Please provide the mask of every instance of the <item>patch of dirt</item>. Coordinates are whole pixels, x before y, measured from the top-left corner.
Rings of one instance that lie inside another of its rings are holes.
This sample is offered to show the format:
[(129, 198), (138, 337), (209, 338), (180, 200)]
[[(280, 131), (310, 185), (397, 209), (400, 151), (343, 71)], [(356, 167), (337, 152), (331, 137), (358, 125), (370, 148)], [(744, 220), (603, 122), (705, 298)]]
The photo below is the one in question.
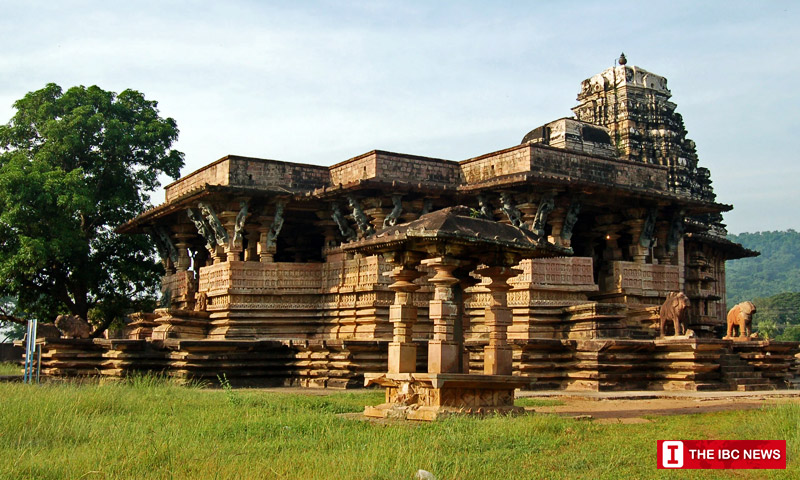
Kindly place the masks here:
[(724, 411), (729, 410), (742, 410), (757, 409), (767, 405), (773, 405), (783, 403), (800, 403), (800, 398), (721, 398), (717, 399), (697, 398), (620, 399), (601, 400), (572, 397), (564, 397), (562, 405), (534, 407), (525, 408), (526, 410), (569, 417), (584, 418), (588, 415), (593, 419), (599, 419), (598, 423), (643, 423), (649, 421), (642, 417), (648, 416), (669, 415), (678, 415)]

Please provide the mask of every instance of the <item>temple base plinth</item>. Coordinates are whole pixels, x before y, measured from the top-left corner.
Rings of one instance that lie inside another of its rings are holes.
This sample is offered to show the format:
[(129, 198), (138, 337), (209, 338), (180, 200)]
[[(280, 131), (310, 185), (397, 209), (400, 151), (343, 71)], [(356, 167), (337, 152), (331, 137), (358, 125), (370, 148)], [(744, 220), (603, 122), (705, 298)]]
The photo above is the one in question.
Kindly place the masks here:
[(527, 386), (531, 380), (517, 376), (505, 375), (484, 375), (449, 373), (439, 374), (420, 373), (405, 374), (365, 374), (365, 386), (377, 385), (385, 387), (385, 404), (365, 407), (364, 413), (367, 417), (431, 421), (451, 415), (521, 414), (525, 409), (514, 406), (515, 390)]

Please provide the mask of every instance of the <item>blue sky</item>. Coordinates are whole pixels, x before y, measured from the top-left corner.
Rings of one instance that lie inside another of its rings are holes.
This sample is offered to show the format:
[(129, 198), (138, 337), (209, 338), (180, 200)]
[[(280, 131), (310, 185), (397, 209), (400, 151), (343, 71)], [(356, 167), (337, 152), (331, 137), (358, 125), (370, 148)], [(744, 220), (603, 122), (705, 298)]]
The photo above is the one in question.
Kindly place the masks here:
[(0, 2), (0, 122), (13, 116), (12, 102), (52, 81), (64, 87), (95, 84), (112, 92), (132, 88), (159, 102), (162, 115), (175, 118), (182, 132), (177, 147), (186, 153), (184, 175), (228, 153), (327, 165), (376, 149), (461, 160), (517, 144), (529, 129), (570, 114), (582, 80), (610, 66), (623, 50), (632, 64), (666, 77), (691, 139), (696, 140), (701, 165), (710, 168), (718, 201), (736, 206), (725, 218), (731, 232), (800, 228), (798, 219), (800, 162), (797, 145), (800, 18), (797, 2), (550, 2), (396, 2), (112, 1)]

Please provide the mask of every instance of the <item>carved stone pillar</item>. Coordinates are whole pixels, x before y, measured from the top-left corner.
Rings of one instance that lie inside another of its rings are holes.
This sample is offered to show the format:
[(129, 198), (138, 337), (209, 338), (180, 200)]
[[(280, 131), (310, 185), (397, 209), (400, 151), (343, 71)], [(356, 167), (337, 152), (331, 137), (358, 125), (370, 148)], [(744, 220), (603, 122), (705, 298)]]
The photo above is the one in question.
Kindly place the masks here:
[(666, 264), (671, 264), (671, 256), (667, 251), (667, 239), (669, 234), (670, 226), (669, 222), (658, 222), (656, 229), (656, 245), (653, 250), (653, 263)]
[(239, 212), (227, 210), (220, 213), (219, 218), (228, 234), (230, 240), (223, 246), (227, 261), (236, 261), (240, 260), (240, 255), (243, 249), (241, 242), (234, 242), (233, 239), (237, 214)]
[(384, 220), (388, 214), (388, 210), (382, 206), (381, 198), (373, 197), (365, 199), (362, 203), (364, 207), (364, 212), (368, 217), (370, 223), (375, 231), (382, 230)]
[(516, 206), (521, 211), (522, 215), (522, 219), (524, 224), (526, 228), (531, 229), (535, 220), (536, 214), (538, 208), (536, 203), (533, 200), (533, 196), (530, 194), (526, 194), (518, 196), (522, 202)]
[(269, 263), (273, 262), (275, 251), (275, 247), (268, 247), (268, 236), (273, 219), (273, 217), (264, 215), (258, 218), (259, 223), (257, 228), (258, 236), (258, 244), (257, 251), (260, 263)]
[(176, 273), (175, 265), (169, 257), (170, 256), (167, 256), (162, 258), (162, 264), (164, 267), (167, 276), (172, 275)]
[(605, 241), (606, 246), (603, 253), (604, 260), (613, 261), (622, 259), (622, 250), (619, 248), (618, 241), (621, 236), (617, 231), (617, 226), (610, 226), (603, 237)]
[(453, 286), (460, 281), (451, 273), (460, 265), (457, 260), (446, 257), (435, 258), (423, 260), (421, 264), (433, 267), (436, 273), (429, 281), (435, 286), (434, 297), (429, 302), (429, 316), (433, 324), (433, 339), (428, 342), (428, 373), (459, 373), (461, 339), (455, 337), (456, 324), (459, 314), (459, 305), (455, 302)]
[(249, 225), (245, 237), (247, 242), (247, 246), (244, 252), (244, 261), (259, 261), (258, 247), (258, 243), (260, 235), (257, 225)]
[(566, 208), (562, 206), (557, 206), (551, 213), (549, 217), (549, 223), (551, 226), (551, 234), (548, 238), (548, 242), (561, 246), (565, 245), (561, 234), (564, 221), (564, 217), (566, 213)]
[(199, 248), (195, 253), (193, 259), (195, 275), (195, 278), (199, 278), (199, 269), (212, 263), (209, 258), (209, 252), (208, 248)]
[(191, 245), (190, 240), (196, 236), (195, 234), (186, 232), (182, 232), (175, 234), (177, 240), (175, 244), (178, 252), (178, 260), (175, 266), (177, 271), (187, 271), (191, 265), (191, 261), (188, 249)]
[(415, 279), (423, 275), (415, 269), (402, 266), (398, 266), (388, 275), (394, 282), (388, 287), (395, 292), (394, 303), (390, 306), (389, 319), (393, 326), (393, 338), (389, 345), (388, 358), (388, 373), (416, 373), (416, 346), (413, 342), (412, 336), (413, 326), (417, 318), (417, 307), (412, 304), (412, 293), (421, 287), (413, 283)]
[(629, 253), (636, 263), (646, 263), (646, 259), (649, 252), (649, 248), (643, 247), (638, 243), (644, 227), (645, 220), (636, 218), (625, 222), (629, 229), (633, 241), (629, 249)]
[(485, 323), (489, 331), (489, 343), (484, 349), (484, 375), (512, 375), (512, 350), (507, 341), (507, 329), (512, 323), (512, 311), (507, 305), (507, 291), (511, 288), (507, 282), (510, 278), (522, 273), (521, 270), (505, 267), (485, 267), (475, 272), (490, 279), (490, 283), (484, 286), (490, 290), (491, 304), (485, 308)]

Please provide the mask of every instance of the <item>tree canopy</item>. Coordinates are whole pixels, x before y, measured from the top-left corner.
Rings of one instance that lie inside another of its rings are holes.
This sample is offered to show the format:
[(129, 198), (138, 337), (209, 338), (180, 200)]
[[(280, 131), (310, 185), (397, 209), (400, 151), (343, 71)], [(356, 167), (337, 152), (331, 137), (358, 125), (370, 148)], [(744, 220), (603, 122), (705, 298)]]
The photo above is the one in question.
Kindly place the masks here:
[(760, 332), (763, 336), (779, 340), (800, 341), (800, 293), (794, 292), (786, 292), (765, 298), (757, 298), (752, 301), (758, 309), (753, 319), (754, 329)]
[(760, 251), (761, 255), (757, 257), (728, 261), (726, 265), (726, 283), (728, 308), (742, 301), (763, 297), (767, 297), (784, 292), (800, 292), (800, 232), (790, 229), (786, 231), (772, 231), (729, 235), (728, 239), (740, 243), (748, 248)]
[(0, 275), (6, 280), (0, 287), (0, 296), (12, 298), (13, 312), (4, 311), (5, 319), (33, 316), (43, 321), (52, 321), (58, 313), (71, 313), (95, 323), (97, 335), (113, 320), (153, 299), (162, 267), (155, 259), (152, 243), (143, 235), (118, 235), (113, 229), (150, 207), (150, 193), (159, 187), (159, 174), (178, 178), (184, 154), (171, 148), (178, 136), (178, 128), (173, 118), (161, 118), (155, 101), (148, 100), (138, 91), (126, 90), (117, 95), (95, 86), (71, 88), (65, 92), (57, 85), (49, 84), (43, 89), (29, 93), (15, 103), (16, 113), (6, 125), (0, 126)]

